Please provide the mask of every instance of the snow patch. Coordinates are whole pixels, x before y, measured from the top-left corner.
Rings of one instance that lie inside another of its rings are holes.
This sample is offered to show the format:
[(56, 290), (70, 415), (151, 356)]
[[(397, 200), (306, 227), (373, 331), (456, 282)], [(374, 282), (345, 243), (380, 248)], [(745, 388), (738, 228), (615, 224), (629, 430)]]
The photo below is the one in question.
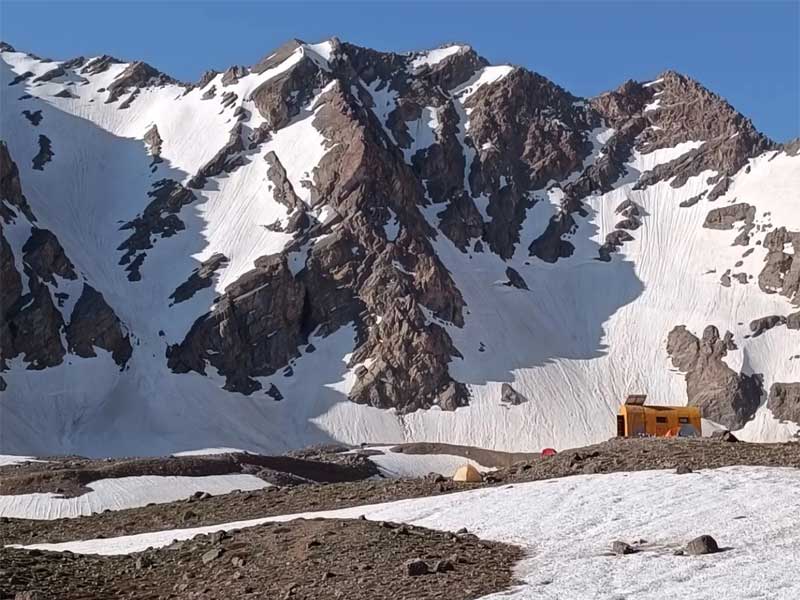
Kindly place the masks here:
[(67, 498), (51, 493), (40, 493), (0, 496), (0, 516), (13, 518), (46, 520), (84, 516), (109, 510), (119, 510), (144, 506), (150, 503), (166, 503), (186, 498), (195, 492), (202, 491), (214, 495), (225, 494), (237, 489), (245, 491), (260, 489), (271, 485), (253, 475), (239, 474), (191, 477), (179, 476), (139, 476), (103, 479), (88, 484), (89, 492), (77, 497)]

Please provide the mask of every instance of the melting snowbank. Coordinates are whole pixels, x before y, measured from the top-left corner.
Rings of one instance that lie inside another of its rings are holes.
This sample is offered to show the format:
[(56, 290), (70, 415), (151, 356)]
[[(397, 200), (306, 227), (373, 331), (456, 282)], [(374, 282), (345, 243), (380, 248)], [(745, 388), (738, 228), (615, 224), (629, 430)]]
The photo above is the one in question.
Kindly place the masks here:
[(48, 519), (69, 518), (88, 515), (106, 510), (119, 510), (144, 506), (150, 503), (164, 503), (183, 499), (198, 491), (206, 492), (213, 495), (227, 494), (236, 489), (253, 490), (269, 487), (268, 483), (252, 475), (240, 474), (190, 477), (186, 476), (138, 476), (98, 480), (86, 486), (92, 491), (77, 497), (65, 498), (53, 493), (41, 493), (0, 496), (0, 516), (13, 518)]

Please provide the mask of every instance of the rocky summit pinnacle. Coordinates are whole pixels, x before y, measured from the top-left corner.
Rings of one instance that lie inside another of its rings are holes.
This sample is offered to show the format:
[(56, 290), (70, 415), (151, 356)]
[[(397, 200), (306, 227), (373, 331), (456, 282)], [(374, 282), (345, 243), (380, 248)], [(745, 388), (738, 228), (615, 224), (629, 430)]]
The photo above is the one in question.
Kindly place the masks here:
[(527, 68), (491, 64), (463, 42), (405, 54), (381, 52), (333, 39), (314, 44), (292, 39), (253, 65), (206, 72), (197, 84), (183, 84), (145, 63), (104, 56), (53, 62), (0, 44), (3, 142), (0, 146), (0, 388), (3, 392), (0, 453), (169, 453), (196, 443), (278, 450), (325, 441), (434, 440), (514, 450), (596, 442), (614, 431), (608, 416), (628, 392), (645, 390), (655, 403), (699, 405), (706, 418), (753, 439), (784, 439), (797, 431), (797, 387), (800, 377), (796, 316), (800, 299), (799, 145), (776, 145), (724, 100), (689, 77), (668, 70), (649, 82), (630, 81), (594, 98), (581, 98)]

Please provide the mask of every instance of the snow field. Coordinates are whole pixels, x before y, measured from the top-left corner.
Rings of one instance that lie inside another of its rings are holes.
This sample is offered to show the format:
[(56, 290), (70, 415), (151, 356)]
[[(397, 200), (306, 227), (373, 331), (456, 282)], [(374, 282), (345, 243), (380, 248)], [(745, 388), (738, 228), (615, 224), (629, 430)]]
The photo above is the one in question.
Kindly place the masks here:
[(261, 489), (271, 485), (252, 475), (240, 474), (189, 477), (185, 476), (138, 476), (102, 479), (86, 485), (91, 490), (80, 496), (66, 498), (54, 493), (40, 493), (0, 496), (0, 517), (44, 520), (85, 516), (109, 510), (119, 510), (144, 506), (150, 503), (165, 503), (183, 499), (199, 491), (215, 495), (226, 494), (237, 489), (244, 491)]
[[(615, 600), (632, 597), (645, 599), (684, 598), (691, 600), (721, 597), (749, 599), (792, 600), (800, 595), (800, 580), (795, 576), (800, 565), (800, 532), (796, 524), (796, 499), (800, 491), (800, 471), (794, 469), (755, 467), (731, 467), (682, 475), (661, 471), (584, 475), (338, 510), (280, 516), (206, 527), (158, 532), (115, 538), (28, 546), (43, 549), (91, 554), (126, 554), (223, 529), (237, 529), (272, 521), (287, 521), (296, 518), (356, 518), (363, 515), (372, 520), (386, 520), (451, 531), (464, 527), (482, 538), (521, 545), (528, 553), (515, 570), (523, 585), (509, 592), (486, 597), (506, 600), (575, 599)], [(700, 534), (711, 534), (724, 550), (721, 554), (696, 557), (674, 555), (673, 551)], [(640, 553), (622, 557), (607, 555), (610, 542), (619, 539), (632, 542), (644, 539)]]

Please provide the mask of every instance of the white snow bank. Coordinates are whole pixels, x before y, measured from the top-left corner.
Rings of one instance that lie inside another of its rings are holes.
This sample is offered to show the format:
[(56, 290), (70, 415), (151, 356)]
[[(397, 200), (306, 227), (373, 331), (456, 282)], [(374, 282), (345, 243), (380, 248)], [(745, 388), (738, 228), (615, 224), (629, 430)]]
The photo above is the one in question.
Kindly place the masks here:
[(206, 456), (223, 454), (244, 453), (250, 453), (246, 450), (226, 447), (219, 447), (215, 448), (205, 448), (172, 453), (172, 456)]
[(480, 464), (473, 460), (455, 455), (441, 454), (409, 454), (392, 452), (388, 449), (381, 454), (369, 456), (369, 460), (376, 464), (383, 475), (394, 478), (413, 477), (423, 477), (430, 473), (437, 473), (447, 477), (452, 477), (457, 469), (466, 464), (470, 464), (480, 471), (485, 472), (495, 470)]
[(448, 57), (458, 53), (462, 48), (463, 46), (455, 45), (428, 51), (418, 56), (410, 63), (413, 70), (418, 70), (425, 66), (434, 66)]
[(28, 462), (47, 462), (40, 460), (27, 456), (7, 455), (0, 454), (0, 467), (5, 466), (20, 464)]
[(226, 494), (236, 489), (249, 491), (269, 487), (268, 483), (252, 475), (240, 474), (191, 477), (183, 476), (138, 476), (98, 480), (86, 486), (92, 491), (77, 497), (65, 498), (53, 493), (40, 493), (0, 496), (0, 516), (15, 518), (36, 519), (48, 519), (69, 518), (88, 515), (106, 510), (119, 510), (144, 506), (150, 503), (166, 503), (186, 498), (195, 492), (202, 491), (214, 495)]
[(492, 84), (502, 79), (512, 72), (514, 67), (507, 65), (498, 65), (496, 66), (487, 66), (477, 71), (469, 80), (452, 90), (453, 96), (457, 97), (463, 102), (480, 88), (484, 85)]
[[(588, 598), (596, 600), (627, 598), (647, 599), (682, 598), (689, 600), (714, 597), (788, 599), (800, 598), (800, 580), (796, 577), (800, 532), (796, 524), (796, 499), (800, 491), (800, 470), (758, 467), (732, 467), (683, 475), (662, 471), (577, 476), (340, 510), (280, 516), (199, 528), (165, 531), (116, 538), (27, 546), (33, 548), (91, 554), (124, 554), (164, 545), (202, 533), (257, 525), (269, 521), (287, 521), (298, 517), (353, 518), (364, 515), (371, 520), (400, 521), (442, 530), (466, 528), (483, 538), (522, 545), (528, 553), (515, 572), (524, 583), (513, 591), (486, 597), (510, 600)], [(711, 534), (726, 551), (711, 557), (673, 556), (673, 550), (699, 534)], [(622, 557), (605, 555), (611, 541), (616, 540), (648, 540), (640, 553)]]

